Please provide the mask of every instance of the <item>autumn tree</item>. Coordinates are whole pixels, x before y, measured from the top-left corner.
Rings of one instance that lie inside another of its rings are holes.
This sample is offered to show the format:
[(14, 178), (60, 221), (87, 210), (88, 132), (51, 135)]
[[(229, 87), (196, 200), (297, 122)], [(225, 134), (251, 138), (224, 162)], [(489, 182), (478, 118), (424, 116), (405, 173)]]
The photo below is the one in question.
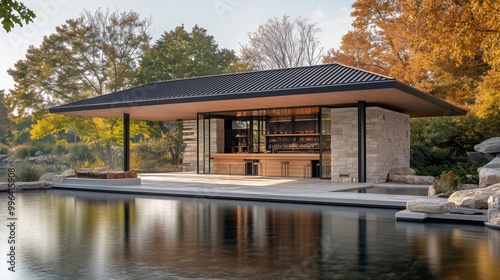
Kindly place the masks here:
[(317, 35), (321, 30), (316, 25), (316, 23), (309, 23), (307, 19), (299, 17), (291, 21), (288, 15), (284, 15), (281, 20), (276, 17), (269, 19), (266, 23), (259, 26), (257, 31), (248, 34), (249, 40), (248, 45), (241, 46), (241, 59), (248, 64), (254, 69), (258, 70), (284, 68), (295, 67), (309, 65), (314, 65), (320, 62), (322, 55), (322, 50)]
[[(219, 47), (213, 36), (207, 34), (207, 30), (195, 25), (190, 32), (186, 31), (183, 24), (170, 31), (163, 33), (141, 61), (137, 81), (138, 84), (144, 84), (158, 81), (218, 74), (248, 70), (248, 66), (240, 62), (234, 53), (234, 51)], [(169, 153), (174, 164), (178, 164), (180, 160), (179, 156), (183, 149), (182, 132), (182, 122), (173, 123), (171, 122), (159, 122), (164, 137), (169, 147)]]
[(28, 8), (22, 3), (18, 1), (12, 0), (2, 0), (0, 3), (0, 17), (4, 30), (10, 32), (12, 28), (16, 25), (23, 26), (23, 21), (25, 25), (32, 21), (36, 16), (32, 10)]
[[(324, 62), (339, 62), (394, 77), (432, 94), (469, 110), (469, 116), (458, 118), (434, 118), (423, 120), (412, 120), (412, 164), (421, 165), (413, 167), (432, 169), (434, 175), (438, 175), (445, 168), (449, 168), (453, 163), (450, 157), (463, 157), (474, 145), (486, 138), (498, 135), (500, 122), (500, 39), (500, 2), (492, 0), (397, 0), (391, 1), (369, 0), (357, 0), (353, 5), (354, 29), (343, 36), (341, 48), (330, 50), (324, 58)], [(444, 164), (440, 167), (427, 168), (432, 164)]]
[(112, 160), (111, 156), (112, 146), (119, 142), (118, 138), (108, 132), (118, 127), (120, 121), (109, 119), (87, 119), (57, 115), (48, 115), (47, 108), (112, 92), (131, 86), (137, 74), (139, 60), (148, 48), (151, 37), (148, 31), (149, 20), (142, 19), (136, 12), (101, 11), (100, 9), (93, 13), (86, 11), (76, 19), (71, 19), (57, 28), (55, 33), (45, 37), (40, 47), (29, 47), (25, 59), (18, 61), (13, 69), (7, 71), (14, 78), (15, 86), (6, 97), (6, 102), (9, 106), (9, 113), (18, 121), (29, 118), (36, 120), (31, 132), (32, 138), (39, 138), (62, 130), (77, 129), (77, 134), (83, 136), (95, 132), (104, 132), (98, 136), (88, 136), (87, 139), (97, 144), (106, 146), (110, 166), (112, 169)]
[(492, 55), (499, 52), (499, 12), (499, 4), (495, 1), (471, 0), (473, 1), (447, 0), (443, 1), (431, 0), (414, 1), (410, 0), (381, 1), (375, 0), (358, 0), (353, 5), (355, 19), (353, 23), (354, 30), (343, 36), (341, 48), (330, 50), (324, 58), (324, 62), (340, 62), (394, 77), (400, 80), (458, 105), (467, 107), (474, 103), (477, 96), (481, 94), (478, 90), (485, 74), (491, 72), (490, 67), (498, 68), (498, 56)]

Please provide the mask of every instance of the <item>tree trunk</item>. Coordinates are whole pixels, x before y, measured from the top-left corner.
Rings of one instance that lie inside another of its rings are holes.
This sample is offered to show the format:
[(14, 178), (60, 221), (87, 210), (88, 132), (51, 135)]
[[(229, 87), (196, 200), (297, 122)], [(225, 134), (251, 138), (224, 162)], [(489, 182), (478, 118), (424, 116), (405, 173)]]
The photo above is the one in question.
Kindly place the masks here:
[(113, 158), (112, 151), (112, 145), (110, 143), (106, 143), (106, 150), (108, 161), (108, 165), (109, 169), (113, 170), (114, 168)]
[(178, 159), (178, 153), (177, 153), (175, 148), (174, 147), (170, 147), (169, 149), (171, 156), (172, 164), (177, 166), (178, 164), (179, 166)]

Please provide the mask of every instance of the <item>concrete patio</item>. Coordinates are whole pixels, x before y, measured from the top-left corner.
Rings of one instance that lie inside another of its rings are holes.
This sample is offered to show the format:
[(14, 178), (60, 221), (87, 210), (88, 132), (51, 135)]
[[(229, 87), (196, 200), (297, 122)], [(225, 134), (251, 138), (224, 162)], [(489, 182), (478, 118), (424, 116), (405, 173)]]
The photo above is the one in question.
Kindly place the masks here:
[(76, 182), (69, 178), (62, 183), (54, 183), (53, 188), (89, 191), (168, 196), (174, 196), (221, 199), (259, 201), (333, 205), (342, 205), (368, 207), (406, 209), (406, 201), (422, 198), (422, 196), (367, 193), (347, 192), (342, 191), (354, 190), (370, 187), (379, 187), (402, 188), (406, 187), (427, 189), (429, 186), (417, 185), (389, 184), (385, 183), (377, 184), (363, 183), (335, 183), (328, 180), (273, 177), (214, 175), (197, 174), (193, 172), (180, 172), (176, 173), (150, 174), (140, 174), (141, 185), (122, 185), (116, 184), (117, 179), (110, 185), (85, 184)]

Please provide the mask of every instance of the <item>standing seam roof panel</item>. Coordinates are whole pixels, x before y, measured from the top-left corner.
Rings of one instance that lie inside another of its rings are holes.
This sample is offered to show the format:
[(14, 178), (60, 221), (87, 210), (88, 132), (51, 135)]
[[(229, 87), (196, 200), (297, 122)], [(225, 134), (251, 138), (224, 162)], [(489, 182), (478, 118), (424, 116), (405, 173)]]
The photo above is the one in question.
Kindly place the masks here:
[(395, 79), (336, 63), (321, 65), (260, 71), (231, 74), (226, 74), (166, 81), (153, 83), (112, 93), (98, 97), (58, 106), (50, 109), (65, 108), (73, 108), (93, 106), (101, 104), (122, 104), (134, 102), (157, 101), (163, 101), (187, 98), (208, 97), (213, 97), (243, 93), (248, 94), (260, 92), (268, 92), (311, 87), (339, 85), (350, 85), (369, 82), (389, 80)]

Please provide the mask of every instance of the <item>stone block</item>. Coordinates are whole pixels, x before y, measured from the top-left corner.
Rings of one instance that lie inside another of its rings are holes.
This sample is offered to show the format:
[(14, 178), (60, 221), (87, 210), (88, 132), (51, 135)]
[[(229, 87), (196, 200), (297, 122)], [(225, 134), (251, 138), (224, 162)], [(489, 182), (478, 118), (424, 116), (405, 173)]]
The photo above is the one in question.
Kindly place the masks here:
[(486, 168), (480, 168), (479, 175), (479, 188), (483, 188), (500, 183), (500, 169)]
[(495, 137), (484, 141), (481, 143), (474, 146), (475, 151), (478, 152), (488, 154), (493, 154), (500, 153), (500, 137)]
[(414, 212), (428, 213), (439, 214), (448, 213), (453, 208), (455, 208), (455, 203), (441, 200), (422, 199), (420, 200), (416, 200), (408, 201), (406, 206), (409, 211)]
[(488, 199), (492, 196), (496, 195), (500, 195), (500, 184), (497, 184), (484, 188), (457, 191), (451, 195), (448, 199), (449, 202), (454, 202), (457, 206), (461, 208), (484, 209), (488, 209)]

